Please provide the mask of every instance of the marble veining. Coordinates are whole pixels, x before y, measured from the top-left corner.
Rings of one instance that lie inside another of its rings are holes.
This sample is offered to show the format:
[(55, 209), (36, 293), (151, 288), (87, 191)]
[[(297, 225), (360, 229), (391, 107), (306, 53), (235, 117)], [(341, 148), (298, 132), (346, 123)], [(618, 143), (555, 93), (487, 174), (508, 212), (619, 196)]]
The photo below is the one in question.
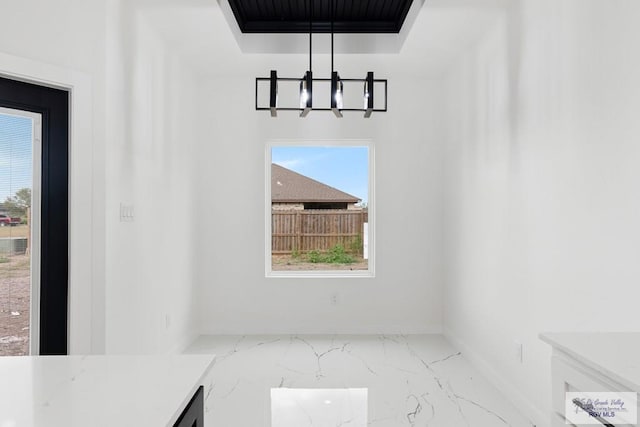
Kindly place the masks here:
[[(205, 401), (205, 420), (210, 426), (254, 427), (271, 425), (271, 388), (302, 389), (349, 389), (360, 388), (368, 390), (367, 426), (378, 427), (417, 426), (476, 427), (498, 427), (503, 426), (528, 427), (532, 425), (509, 403), (507, 399), (474, 369), (459, 351), (455, 350), (441, 335), (317, 336), (290, 335), (285, 336), (202, 336), (190, 347), (188, 353), (214, 353), (219, 355), (212, 369)], [(326, 427), (310, 419), (308, 425)], [(348, 419), (338, 422), (349, 427)]]

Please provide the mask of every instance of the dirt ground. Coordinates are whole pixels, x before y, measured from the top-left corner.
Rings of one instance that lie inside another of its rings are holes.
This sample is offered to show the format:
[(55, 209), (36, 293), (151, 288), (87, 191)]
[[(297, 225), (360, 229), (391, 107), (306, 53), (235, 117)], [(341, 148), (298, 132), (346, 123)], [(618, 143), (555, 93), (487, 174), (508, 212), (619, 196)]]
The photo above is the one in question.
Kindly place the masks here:
[(4, 256), (0, 255), (0, 356), (15, 355), (25, 355), (29, 353), (29, 330), (30, 308), (30, 263), (28, 255)]
[(338, 264), (316, 263), (311, 263), (304, 260), (294, 258), (289, 255), (272, 255), (272, 271), (324, 271), (328, 270), (332, 271), (339, 270), (353, 271), (360, 270), (368, 270), (368, 261), (360, 258), (354, 263), (350, 264)]

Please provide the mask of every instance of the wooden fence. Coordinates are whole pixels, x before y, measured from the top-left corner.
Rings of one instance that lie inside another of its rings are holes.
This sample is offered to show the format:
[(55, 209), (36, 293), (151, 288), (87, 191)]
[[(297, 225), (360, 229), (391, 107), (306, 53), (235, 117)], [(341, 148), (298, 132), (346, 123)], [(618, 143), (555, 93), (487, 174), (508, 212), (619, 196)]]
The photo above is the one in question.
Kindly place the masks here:
[(343, 245), (348, 252), (357, 248), (360, 255), (362, 254), (363, 224), (368, 222), (368, 213), (364, 211), (330, 210), (306, 210), (302, 211), (272, 211), (272, 254), (289, 254), (294, 251), (305, 253), (314, 250), (325, 251), (339, 244)]

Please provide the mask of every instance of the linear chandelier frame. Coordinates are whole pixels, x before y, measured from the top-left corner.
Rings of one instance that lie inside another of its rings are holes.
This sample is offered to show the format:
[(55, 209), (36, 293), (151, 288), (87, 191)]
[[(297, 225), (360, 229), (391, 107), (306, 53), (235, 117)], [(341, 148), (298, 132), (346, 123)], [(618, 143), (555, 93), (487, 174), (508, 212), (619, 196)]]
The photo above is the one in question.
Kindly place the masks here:
[[(330, 0), (331, 10), (331, 78), (313, 78), (312, 66), (313, 0), (309, 0), (310, 4), (309, 23), (309, 68), (302, 78), (278, 77), (276, 70), (271, 70), (270, 77), (255, 77), (255, 111), (270, 111), (272, 117), (277, 117), (277, 111), (298, 111), (301, 117), (306, 117), (310, 111), (331, 111), (339, 118), (343, 117), (342, 112), (363, 112), (365, 118), (369, 118), (373, 112), (387, 112), (387, 79), (374, 79), (374, 73), (369, 71), (365, 79), (346, 79), (340, 78), (339, 73), (334, 70), (334, 0)], [(299, 82), (300, 107), (278, 107), (278, 82)], [(363, 108), (343, 108), (343, 82), (363, 82)], [(331, 96), (330, 108), (313, 108), (313, 94), (314, 82), (331, 82)], [(258, 107), (258, 90), (259, 82), (269, 81), (270, 92), (269, 101), (269, 107)], [(374, 108), (374, 83), (384, 84), (384, 108)]]
[[(272, 88), (271, 82), (274, 80), (269, 77), (255, 77), (255, 110), (258, 111), (285, 111), (294, 111), (303, 112), (305, 108), (295, 107), (279, 107), (270, 103), (270, 107), (262, 107), (258, 106), (258, 88), (259, 82), (270, 82), (270, 99), (277, 99), (277, 93), (275, 98), (271, 96)], [(385, 99), (383, 108), (366, 108), (341, 108), (340, 111), (347, 112), (387, 112), (387, 79), (373, 79), (373, 83), (380, 83), (384, 85), (384, 97)], [(301, 82), (305, 79), (303, 78), (276, 77), (276, 81), (294, 81)], [(353, 79), (341, 78), (341, 82), (360, 82), (365, 83), (368, 79)], [(312, 82), (331, 82), (332, 78), (312, 78)], [(312, 107), (311, 111), (333, 111), (333, 108), (322, 108)], [(373, 95), (368, 98), (373, 100)]]

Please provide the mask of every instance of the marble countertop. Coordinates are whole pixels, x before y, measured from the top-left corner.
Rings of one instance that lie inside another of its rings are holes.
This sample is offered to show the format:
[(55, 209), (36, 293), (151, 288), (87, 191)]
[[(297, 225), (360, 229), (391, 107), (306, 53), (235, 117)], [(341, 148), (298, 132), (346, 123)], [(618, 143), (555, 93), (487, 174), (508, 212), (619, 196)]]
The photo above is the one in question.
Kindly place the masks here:
[(172, 426), (213, 365), (214, 355), (174, 355), (170, 356), (56, 356), (0, 357), (0, 427), (59, 427), (144, 426)]
[(540, 335), (541, 339), (553, 347), (571, 356), (585, 365), (602, 373), (631, 391), (640, 392), (640, 333), (631, 332), (625, 333), (606, 333), (545, 333)]

